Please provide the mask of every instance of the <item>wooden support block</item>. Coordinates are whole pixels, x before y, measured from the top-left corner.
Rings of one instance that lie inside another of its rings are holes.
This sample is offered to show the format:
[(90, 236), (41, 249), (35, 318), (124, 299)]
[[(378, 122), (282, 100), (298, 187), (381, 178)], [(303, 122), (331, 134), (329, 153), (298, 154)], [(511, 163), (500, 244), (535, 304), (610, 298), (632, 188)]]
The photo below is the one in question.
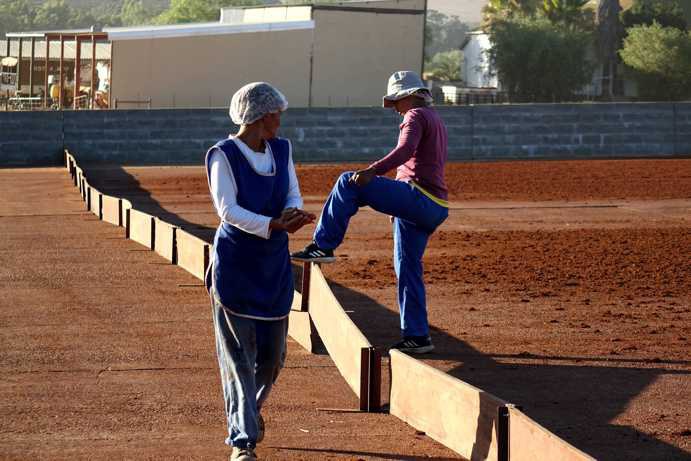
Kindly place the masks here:
[(101, 214), (103, 220), (109, 223), (116, 225), (120, 225), (120, 199), (110, 196), (101, 194), (102, 203)]
[(310, 262), (303, 262), (301, 293), (302, 293), (300, 306), (299, 310), (307, 312), (309, 309), (309, 288), (310, 284), (311, 264)]
[(375, 350), (372, 346), (361, 348), (361, 378), (360, 383), (361, 387), (359, 396), (360, 402), (360, 410), (366, 412), (375, 412), (381, 409), (381, 354)]
[(200, 280), (204, 280), (206, 269), (209, 263), (209, 255), (210, 245), (201, 239), (181, 229), (176, 230), (177, 252), (177, 264), (181, 267), (189, 272)]
[(91, 187), (85, 181), (85, 191), (84, 198), (86, 205), (86, 210), (89, 211), (91, 210)]
[[(504, 401), (496, 397), (430, 366), (399, 351), (391, 350), (390, 355), (391, 380), (390, 413), (448, 447), (467, 459), (474, 460), (506, 461), (499, 458), (499, 439), (508, 437), (507, 433), (501, 433), (498, 421), (498, 408), (507, 405)], [(536, 459), (559, 459), (557, 458), (532, 458)]]
[(134, 209), (129, 209), (129, 234), (128, 238), (137, 242), (151, 249), (154, 249), (154, 235), (155, 229), (154, 222), (155, 218), (150, 215)]
[(509, 445), (509, 461), (533, 461), (538, 459), (568, 461), (595, 461), (595, 459), (561, 439), (537, 423), (514, 406), (508, 405)]
[(176, 263), (175, 258), (176, 254), (176, 232), (178, 228), (156, 217), (155, 224), (155, 243), (154, 247), (156, 252), (167, 260), (174, 264)]
[(371, 345), (343, 309), (333, 294), (318, 265), (312, 265), (309, 288), (310, 301), (309, 306), (309, 312), (319, 335), (329, 354), (339, 371), (353, 391), (361, 398), (361, 349), (371, 347)]
[(300, 310), (301, 300), (301, 294), (296, 292), (293, 303), (293, 310), (291, 310), (289, 320), (289, 329), (288, 334), (305, 349), (310, 352), (315, 352), (319, 339), (318, 334), (310, 317), (309, 313)]

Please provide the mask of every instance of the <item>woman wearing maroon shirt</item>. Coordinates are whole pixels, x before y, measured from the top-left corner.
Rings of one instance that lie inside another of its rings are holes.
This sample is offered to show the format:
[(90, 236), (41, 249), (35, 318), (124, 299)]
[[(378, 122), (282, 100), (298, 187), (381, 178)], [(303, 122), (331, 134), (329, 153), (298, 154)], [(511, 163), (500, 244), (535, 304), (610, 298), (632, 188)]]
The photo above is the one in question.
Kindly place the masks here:
[[(447, 157), (447, 131), (436, 111), (430, 107), (431, 95), (421, 80), (413, 71), (398, 71), (391, 76), (388, 83), (388, 93), (383, 99), (383, 107), (392, 107), (403, 116), (397, 147), (386, 156), (363, 170), (342, 174), (327, 199), (314, 234), (312, 243), (303, 250), (292, 254), (293, 259), (301, 261), (330, 262), (335, 260), (333, 252), (343, 241), (350, 218), (364, 205), (393, 217), (394, 255), (394, 266), (398, 282), (398, 300), (401, 322), (402, 340), (391, 347), (410, 353), (425, 353), (433, 350), (428, 324), (423, 277), (422, 258), (430, 235), (448, 217), (447, 190), (444, 180), (444, 168)], [(380, 176), (395, 168), (397, 172), (395, 180)]]

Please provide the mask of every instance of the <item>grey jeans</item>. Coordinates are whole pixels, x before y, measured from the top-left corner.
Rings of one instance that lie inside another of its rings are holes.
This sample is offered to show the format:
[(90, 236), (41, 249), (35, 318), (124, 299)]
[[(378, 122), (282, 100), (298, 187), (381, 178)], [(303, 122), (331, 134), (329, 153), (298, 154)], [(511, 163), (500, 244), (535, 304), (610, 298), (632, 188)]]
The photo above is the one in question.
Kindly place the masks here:
[(226, 311), (216, 297), (212, 295), (212, 306), (216, 346), (227, 417), (228, 433), (225, 444), (244, 448), (255, 446), (258, 433), (258, 416), (285, 362), (286, 352), (286, 339), (288, 328), (288, 318), (275, 321), (256, 320), (237, 316)]

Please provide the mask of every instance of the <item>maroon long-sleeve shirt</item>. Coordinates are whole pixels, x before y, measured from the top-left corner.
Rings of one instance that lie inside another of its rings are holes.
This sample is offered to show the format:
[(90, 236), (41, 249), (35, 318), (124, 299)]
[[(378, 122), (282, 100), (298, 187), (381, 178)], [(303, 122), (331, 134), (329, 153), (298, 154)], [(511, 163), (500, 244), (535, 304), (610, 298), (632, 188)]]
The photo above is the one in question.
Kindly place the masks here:
[(444, 124), (436, 111), (428, 107), (410, 109), (405, 115), (400, 127), (400, 132), (397, 146), (386, 156), (371, 165), (375, 170), (377, 175), (382, 175), (391, 170), (397, 168), (396, 180), (408, 182), (412, 180), (418, 185), (436, 197), (444, 200), (448, 200), (448, 193), (444, 178), (444, 168), (448, 157), (447, 148), (447, 132)]

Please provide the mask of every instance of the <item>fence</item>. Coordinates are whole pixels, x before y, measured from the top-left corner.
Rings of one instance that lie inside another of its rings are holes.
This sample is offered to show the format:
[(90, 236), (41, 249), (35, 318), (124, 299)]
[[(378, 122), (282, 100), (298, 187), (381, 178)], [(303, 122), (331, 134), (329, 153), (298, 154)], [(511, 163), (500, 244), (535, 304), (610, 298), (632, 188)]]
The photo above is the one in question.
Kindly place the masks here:
[[(450, 160), (506, 160), (544, 158), (594, 158), (691, 156), (691, 103), (595, 103), (591, 104), (536, 104), (439, 107), (438, 111), (448, 129), (448, 152)], [(120, 110), (84, 111), (0, 112), (0, 166), (19, 166), (58, 164), (64, 148), (80, 153), (80, 161), (128, 164), (202, 164), (206, 149), (238, 128), (231, 124), (225, 109), (180, 109), (176, 110)], [(298, 109), (288, 109), (282, 120), (281, 135), (292, 141), (294, 160), (300, 162), (329, 161), (369, 161), (382, 156), (395, 146), (400, 118), (390, 110), (371, 108)]]
[[(398, 351), (392, 351), (390, 357), (390, 413), (425, 433), (469, 460), (514, 461), (535, 460), (590, 461), (594, 459), (553, 434), (526, 415), (520, 408)], [(291, 337), (312, 352), (315, 341), (319, 336), (342, 376), (359, 399), (361, 411), (381, 411), (381, 357), (349, 317), (332, 292), (318, 265), (306, 263), (303, 267), (302, 293), (296, 293), (289, 320)], [(83, 169), (79, 167), (73, 155), (64, 151), (66, 167), (89, 210), (101, 219), (116, 225), (124, 225), (127, 237), (149, 248), (202, 280), (209, 264), (210, 244), (158, 218), (139, 211), (128, 201), (103, 194), (89, 184)]]

